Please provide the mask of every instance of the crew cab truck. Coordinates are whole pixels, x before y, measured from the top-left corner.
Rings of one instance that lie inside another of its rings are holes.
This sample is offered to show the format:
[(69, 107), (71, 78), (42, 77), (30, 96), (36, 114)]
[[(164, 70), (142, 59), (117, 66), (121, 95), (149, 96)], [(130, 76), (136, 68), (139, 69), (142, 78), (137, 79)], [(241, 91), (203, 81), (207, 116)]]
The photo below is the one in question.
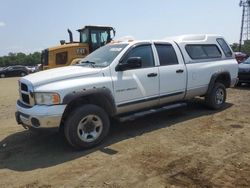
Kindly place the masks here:
[(77, 149), (90, 148), (100, 143), (108, 135), (110, 124), (110, 118), (116, 118), (122, 121), (135, 118), (147, 114), (184, 105), (186, 100), (199, 96), (203, 96), (208, 106), (214, 109), (219, 109), (224, 105), (226, 98), (226, 88), (232, 87), (237, 83), (238, 65), (228, 44), (221, 36), (213, 35), (186, 35), (162, 40), (146, 41), (114, 42), (98, 49), (86, 57), (77, 65), (53, 69), (26, 76), (19, 80), (19, 88), (20, 96), (16, 106), (17, 110), (16, 115), (17, 122), (27, 128), (60, 127), (64, 132), (66, 139), (70, 145)]

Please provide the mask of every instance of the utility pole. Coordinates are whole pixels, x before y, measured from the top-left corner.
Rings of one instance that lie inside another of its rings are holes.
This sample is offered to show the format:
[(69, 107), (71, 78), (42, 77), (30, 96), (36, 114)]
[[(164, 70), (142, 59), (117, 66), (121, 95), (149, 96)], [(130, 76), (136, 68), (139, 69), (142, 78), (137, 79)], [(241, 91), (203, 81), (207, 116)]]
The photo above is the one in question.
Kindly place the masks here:
[(240, 35), (239, 48), (240, 53), (242, 49), (242, 45), (243, 41), (246, 42), (244, 41), (249, 41), (250, 37), (250, 0), (241, 0), (239, 6), (242, 7), (242, 13), (241, 30)]

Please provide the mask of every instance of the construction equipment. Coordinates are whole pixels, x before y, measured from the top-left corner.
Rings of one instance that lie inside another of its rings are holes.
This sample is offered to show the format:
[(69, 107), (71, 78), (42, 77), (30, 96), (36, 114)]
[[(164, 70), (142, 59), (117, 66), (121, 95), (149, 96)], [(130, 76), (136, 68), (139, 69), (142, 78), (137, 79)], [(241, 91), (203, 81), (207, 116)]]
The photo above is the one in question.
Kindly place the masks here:
[(113, 27), (107, 26), (88, 25), (81, 29), (76, 30), (79, 32), (80, 38), (79, 36), (79, 41), (73, 41), (73, 37), (72, 33), (68, 28), (69, 37), (69, 41), (67, 44), (64, 39), (60, 41), (61, 45), (49, 48), (42, 51), (42, 55), (41, 60), (43, 66), (43, 70), (74, 64), (78, 63), (80, 59), (81, 59), (87, 55), (100, 47), (105, 45), (111, 41), (115, 35), (115, 30)]

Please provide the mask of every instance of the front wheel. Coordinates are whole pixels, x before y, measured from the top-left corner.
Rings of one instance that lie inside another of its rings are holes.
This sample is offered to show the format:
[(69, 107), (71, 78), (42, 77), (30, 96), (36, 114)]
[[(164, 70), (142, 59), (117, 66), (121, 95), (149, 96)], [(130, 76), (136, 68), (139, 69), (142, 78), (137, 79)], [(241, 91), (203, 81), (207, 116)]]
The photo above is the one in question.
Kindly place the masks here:
[(0, 76), (1, 78), (5, 78), (5, 74), (2, 73)]
[(216, 110), (222, 108), (224, 106), (226, 99), (226, 90), (225, 86), (221, 83), (215, 83), (211, 92), (206, 95), (205, 98), (206, 104), (211, 108)]
[(68, 143), (73, 147), (77, 149), (81, 149), (90, 148), (95, 146), (99, 144), (107, 135), (108, 134), (110, 125), (109, 118), (106, 112), (101, 108), (98, 106), (89, 104), (78, 108), (73, 111), (68, 117), (65, 122), (64, 131), (65, 137)]

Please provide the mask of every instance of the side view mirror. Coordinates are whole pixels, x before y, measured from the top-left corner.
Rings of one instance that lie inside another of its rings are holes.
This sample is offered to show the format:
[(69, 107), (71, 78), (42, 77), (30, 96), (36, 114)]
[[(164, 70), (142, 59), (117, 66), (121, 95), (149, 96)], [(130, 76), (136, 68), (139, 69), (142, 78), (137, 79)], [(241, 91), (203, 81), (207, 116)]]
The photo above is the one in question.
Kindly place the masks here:
[(141, 57), (131, 57), (124, 63), (119, 63), (116, 68), (115, 70), (118, 71), (123, 71), (136, 68), (140, 68), (142, 64), (142, 60)]

